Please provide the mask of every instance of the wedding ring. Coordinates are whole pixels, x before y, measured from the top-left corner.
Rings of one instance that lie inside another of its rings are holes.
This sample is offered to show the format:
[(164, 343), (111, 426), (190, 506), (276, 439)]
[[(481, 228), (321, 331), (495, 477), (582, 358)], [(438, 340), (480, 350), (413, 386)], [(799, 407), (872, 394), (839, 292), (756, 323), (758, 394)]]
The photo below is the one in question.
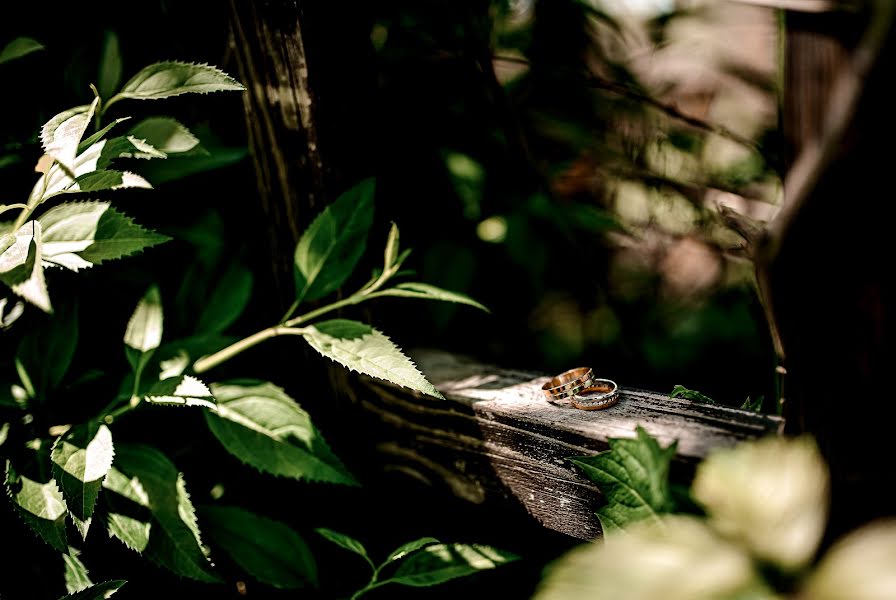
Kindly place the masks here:
[(608, 408), (614, 405), (618, 402), (618, 385), (610, 379), (593, 378), (591, 385), (581, 390), (571, 398), (571, 402), (574, 407), (583, 410), (598, 410)]
[(593, 372), (591, 368), (581, 367), (579, 368), (571, 369), (552, 378), (546, 383), (542, 387), (543, 392), (549, 401), (566, 398), (574, 395), (578, 393), (582, 390), (592, 385), (593, 376)]

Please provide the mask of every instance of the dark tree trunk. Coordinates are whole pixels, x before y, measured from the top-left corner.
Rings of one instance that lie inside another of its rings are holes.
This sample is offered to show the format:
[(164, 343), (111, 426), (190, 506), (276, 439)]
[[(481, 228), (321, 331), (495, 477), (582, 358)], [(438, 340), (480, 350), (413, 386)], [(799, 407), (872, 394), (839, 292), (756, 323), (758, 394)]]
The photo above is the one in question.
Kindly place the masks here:
[[(885, 218), (892, 184), (892, 167), (886, 151), (896, 133), (892, 112), (896, 95), (888, 84), (894, 64), (893, 38), (891, 34), (862, 92), (858, 108), (833, 159), (812, 187), (808, 199), (786, 235), (770, 273), (774, 307), (786, 355), (785, 416), (791, 433), (809, 432), (815, 436), (831, 468), (833, 491), (831, 536), (877, 516), (892, 513), (891, 491), (896, 481), (888, 443), (896, 414), (888, 374), (892, 353), (887, 342), (893, 334), (891, 272), (883, 263), (890, 224)], [(867, 16), (857, 13), (789, 14), (787, 20), (786, 83), (782, 117), (791, 160), (822, 132), (833, 85), (841, 70), (850, 68), (850, 56), (867, 24)]]

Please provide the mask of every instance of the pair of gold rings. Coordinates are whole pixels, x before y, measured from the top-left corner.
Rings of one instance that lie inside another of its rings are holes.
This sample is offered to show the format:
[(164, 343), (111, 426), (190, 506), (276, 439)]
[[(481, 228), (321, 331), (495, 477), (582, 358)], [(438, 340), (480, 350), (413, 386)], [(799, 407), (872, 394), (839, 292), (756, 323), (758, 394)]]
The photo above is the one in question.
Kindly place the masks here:
[(549, 402), (554, 402), (568, 398), (574, 407), (583, 410), (598, 410), (608, 408), (618, 403), (618, 386), (612, 380), (594, 377), (592, 368), (581, 367), (566, 371), (552, 378), (542, 386), (542, 390)]

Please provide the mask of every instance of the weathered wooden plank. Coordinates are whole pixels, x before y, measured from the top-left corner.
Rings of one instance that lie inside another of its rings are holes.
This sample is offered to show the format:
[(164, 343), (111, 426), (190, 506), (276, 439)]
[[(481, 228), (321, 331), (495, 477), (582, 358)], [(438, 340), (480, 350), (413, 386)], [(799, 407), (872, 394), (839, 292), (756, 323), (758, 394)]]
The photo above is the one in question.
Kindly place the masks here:
[(645, 391), (622, 388), (618, 405), (602, 411), (583, 411), (546, 402), (539, 388), (549, 378), (539, 373), (498, 368), (444, 352), (428, 351), (413, 354), (420, 367), (447, 398), (447, 402), (420, 396), (368, 379), (355, 397), (366, 415), (369, 434), (376, 440), (377, 461), (385, 470), (400, 472), (473, 503), (500, 502), (508, 518), (532, 518), (546, 527), (577, 538), (590, 539), (601, 535), (594, 510), (601, 502), (598, 489), (576, 471), (565, 458), (606, 450), (608, 437), (632, 437), (638, 424), (666, 444), (679, 440), (678, 470), (682, 472), (712, 449), (781, 431), (784, 422), (777, 417), (689, 401)]

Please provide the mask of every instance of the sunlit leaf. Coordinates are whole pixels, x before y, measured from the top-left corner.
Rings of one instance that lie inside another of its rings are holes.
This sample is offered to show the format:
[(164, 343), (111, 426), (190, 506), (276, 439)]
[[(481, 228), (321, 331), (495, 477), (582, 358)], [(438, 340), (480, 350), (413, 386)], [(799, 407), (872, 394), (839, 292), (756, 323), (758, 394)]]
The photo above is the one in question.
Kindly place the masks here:
[(93, 585), (93, 582), (90, 580), (88, 570), (78, 557), (78, 553), (74, 549), (70, 549), (69, 554), (62, 554), (64, 565), (64, 576), (66, 587), (66, 591), (70, 594), (84, 590)]
[(326, 528), (318, 528), (314, 530), (320, 535), (329, 541), (349, 551), (364, 557), (370, 560), (366, 549), (362, 543), (354, 538), (345, 534)]
[(142, 177), (130, 172), (104, 169), (87, 173), (77, 178), (64, 192), (69, 193), (80, 193), (131, 188), (152, 189), (151, 184)]
[(161, 298), (158, 287), (153, 284), (147, 291), (138, 304), (128, 323), (123, 342), (130, 348), (139, 352), (144, 353), (155, 349), (160, 345), (163, 331), (163, 316)]
[(176, 61), (169, 61), (149, 65), (140, 71), (124, 85), (119, 93), (110, 100), (110, 105), (113, 100), (126, 98), (139, 100), (160, 99), (187, 93), (207, 93), (219, 91), (245, 91), (244, 86), (222, 71), (209, 65), (188, 63)]
[(110, 535), (118, 539), (132, 550), (142, 553), (148, 545), (151, 526), (151, 517), (149, 497), (138, 477), (129, 477), (112, 467), (103, 481), (103, 486), (106, 491), (104, 495), (108, 508), (106, 525)]
[(419, 371), (411, 360), (393, 343), (384, 334), (363, 323), (344, 319), (336, 319), (317, 323), (308, 327), (305, 338), (311, 346), (321, 354), (352, 370), (394, 383), (439, 398), (444, 398), (435, 388)]
[(94, 585), (75, 593), (70, 594), (61, 598), (60, 600), (105, 600), (109, 598), (127, 582), (123, 580), (113, 580)]
[(148, 496), (152, 519), (148, 544), (144, 553), (151, 559), (180, 575), (207, 582), (216, 582), (220, 579), (212, 572), (202, 544), (194, 510), (181, 475), (173, 464), (160, 452), (153, 447), (138, 445), (118, 446), (114, 467), (128, 477), (136, 478)]
[(32, 38), (24, 37), (19, 37), (10, 42), (0, 50), (0, 64), (2, 64), (28, 55), (34, 52), (45, 49), (43, 45)]
[(177, 120), (169, 117), (159, 116), (146, 118), (129, 131), (134, 137), (145, 140), (154, 147), (168, 155), (181, 154), (193, 151), (201, 150), (199, 139)]
[(43, 252), (41, 223), (34, 221), (29, 221), (13, 234), (0, 235), (0, 247), (7, 246), (0, 256), (0, 280), (8, 285), (14, 293), (46, 312), (53, 312), (44, 276), (42, 256)]
[(236, 507), (209, 506), (200, 509), (207, 535), (215, 544), (225, 550), (239, 566), (257, 580), (277, 588), (294, 589), (317, 584), (317, 572), (315, 560), (303, 538), (284, 523), (261, 516)]
[(587, 477), (598, 484), (608, 503), (596, 511), (605, 534), (623, 528), (637, 521), (648, 519), (654, 520), (673, 509), (673, 503), (668, 480), (670, 463), (676, 452), (676, 442), (664, 448), (642, 428), (638, 426), (636, 439), (609, 438), (610, 450), (588, 457), (575, 457), (569, 459), (572, 463), (581, 468)]
[(373, 200), (375, 183), (372, 178), (358, 184), (344, 193), (333, 203), (327, 206), (315, 219), (303, 234), (297, 245), (294, 256), (297, 297), (301, 300), (311, 301), (322, 297), (338, 289), (350, 275), (364, 251), (367, 235), (373, 221)]
[(270, 383), (254, 381), (236, 381), (212, 384), (211, 390), (217, 401), (217, 412), (207, 411), (204, 415), (210, 430), (228, 451), (242, 461), (263, 472), (299, 479), (354, 485), (356, 482), (328, 446), (306, 412), (281, 389)]
[(395, 574), (389, 578), (389, 582), (416, 587), (425, 587), (439, 584), (452, 579), (469, 575), (485, 570), (494, 568), (519, 559), (514, 554), (488, 546), (460, 544), (438, 544), (428, 545), (417, 552), (411, 554), (401, 562)]
[(430, 537), (425, 537), (406, 543), (402, 545), (391, 553), (387, 558), (387, 562), (391, 562), (402, 558), (424, 547), (434, 544), (441, 543), (437, 539)]
[(486, 312), (490, 312), (485, 306), (463, 294), (442, 289), (425, 283), (408, 282), (399, 284), (394, 287), (377, 292), (377, 295), (415, 298), (429, 300), (443, 301), (464, 304), (478, 308)]
[(72, 169), (77, 150), (83, 136), (92, 119), (98, 103), (100, 99), (96, 98), (90, 105), (73, 108), (56, 115), (41, 128), (41, 142), (45, 152), (59, 162), (67, 169)]
[(57, 550), (64, 553), (68, 552), (68, 547), (65, 528), (65, 520), (67, 513), (65, 502), (61, 493), (53, 480), (43, 483), (37, 482), (15, 472), (10, 462), (6, 462), (5, 488), (20, 516), (44, 541)]
[(88, 424), (74, 428), (57, 440), (53, 447), (51, 458), (53, 475), (63, 493), (67, 506), (80, 533), (86, 538), (98, 495), (105, 477), (112, 465), (114, 451), (111, 432), (105, 425)]
[(180, 375), (155, 382), (146, 393), (145, 398), (150, 403), (163, 405), (202, 406), (214, 410), (216, 409), (215, 399), (207, 386), (197, 378), (187, 375)]

